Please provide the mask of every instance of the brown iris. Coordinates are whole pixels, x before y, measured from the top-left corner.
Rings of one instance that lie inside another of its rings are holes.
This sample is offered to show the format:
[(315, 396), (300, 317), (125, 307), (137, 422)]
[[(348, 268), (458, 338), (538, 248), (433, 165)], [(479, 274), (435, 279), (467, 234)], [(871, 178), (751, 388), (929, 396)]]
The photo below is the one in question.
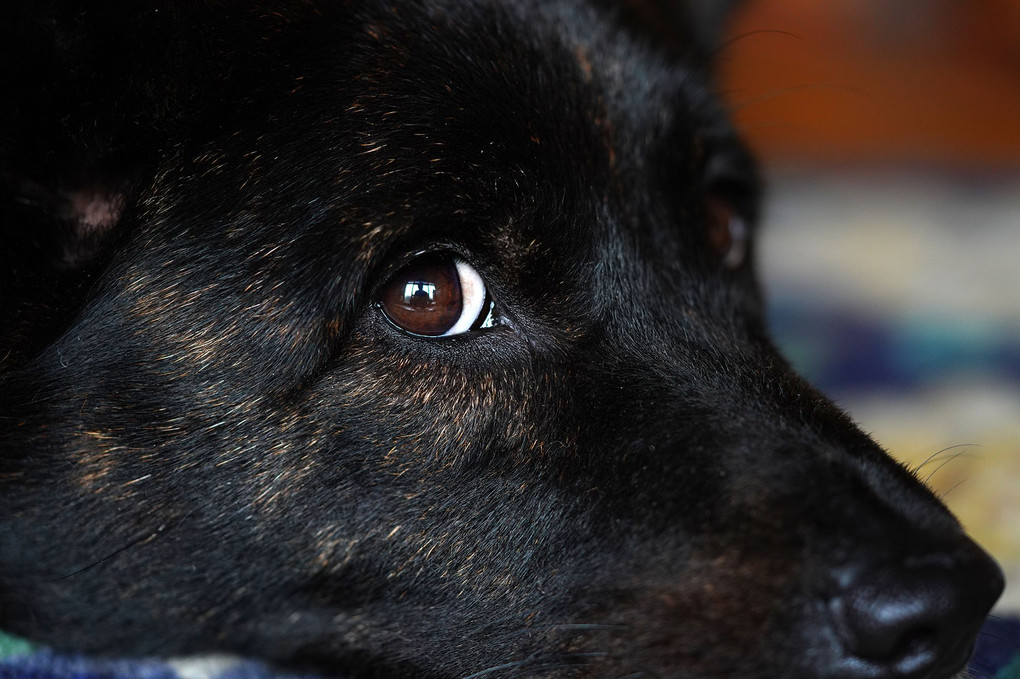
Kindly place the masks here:
[(413, 334), (429, 336), (439, 336), (448, 332), (460, 318), (463, 310), (462, 287), (454, 259), (448, 256), (422, 257), (403, 269), (392, 279), (383, 292), (380, 302), (381, 307), (389, 320), (402, 329)]

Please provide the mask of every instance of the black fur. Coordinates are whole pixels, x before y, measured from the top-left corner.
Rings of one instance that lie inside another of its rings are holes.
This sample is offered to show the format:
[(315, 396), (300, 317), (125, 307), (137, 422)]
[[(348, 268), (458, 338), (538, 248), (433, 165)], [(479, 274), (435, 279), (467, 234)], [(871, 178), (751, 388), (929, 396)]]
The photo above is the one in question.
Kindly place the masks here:
[[(752, 260), (727, 268), (709, 236), (720, 212), (754, 226), (759, 186), (753, 165), (707, 88), (698, 33), (664, 6), (557, 1), (357, 2), (150, 4), (81, 8), (56, 2), (20, 3), (4, 27), (5, 93), (2, 134), (4, 356), (0, 386), (0, 627), (59, 647), (106, 654), (229, 651), (352, 677), (949, 677), (964, 660), (977, 626), (1001, 588), (1001, 576), (930, 493), (788, 368), (767, 339)], [(438, 340), (406, 334), (387, 321), (374, 301), (393, 274), (422, 250), (454, 253), (480, 271), (497, 306), (496, 327)], [(894, 630), (877, 619), (901, 614)]]

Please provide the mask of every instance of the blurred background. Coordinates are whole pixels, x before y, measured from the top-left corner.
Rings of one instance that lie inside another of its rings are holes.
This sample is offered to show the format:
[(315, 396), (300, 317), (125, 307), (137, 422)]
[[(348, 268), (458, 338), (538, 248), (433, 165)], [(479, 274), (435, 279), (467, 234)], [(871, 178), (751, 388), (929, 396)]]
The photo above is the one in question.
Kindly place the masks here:
[(999, 609), (1020, 612), (1020, 0), (748, 0), (734, 19), (721, 54), (721, 90), (733, 109), (738, 126), (761, 157), (771, 191), (759, 255), (770, 300), (774, 335), (798, 369), (851, 413), (893, 455), (919, 471), (982, 545), (1001, 560), (1010, 582)]

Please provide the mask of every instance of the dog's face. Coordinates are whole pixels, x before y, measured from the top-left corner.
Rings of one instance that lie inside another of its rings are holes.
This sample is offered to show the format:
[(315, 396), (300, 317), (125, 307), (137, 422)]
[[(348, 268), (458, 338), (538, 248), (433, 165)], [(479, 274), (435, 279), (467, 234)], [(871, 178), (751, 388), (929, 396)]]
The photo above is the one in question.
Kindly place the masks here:
[[(48, 18), (20, 28), (97, 72), (84, 84), (48, 89), (29, 76), (12, 84), (26, 95), (5, 139), (7, 328), (0, 461), (0, 628), (88, 652), (179, 653), (226, 650), (358, 677), (948, 677), (962, 666), (981, 620), (1001, 589), (1001, 574), (928, 491), (791, 371), (767, 340), (751, 258), (758, 190), (753, 168), (694, 66), (645, 39), (614, 10), (568, 3), (371, 3), (212, 10), (198, 22), (190, 7), (114, 20), (70, 13), (65, 26), (112, 41), (117, 49), (53, 38)], [(45, 77), (83, 78), (59, 53), (38, 67)], [(78, 163), (62, 176), (41, 153), (50, 145), (50, 158)], [(47, 247), (62, 263), (47, 270)]]

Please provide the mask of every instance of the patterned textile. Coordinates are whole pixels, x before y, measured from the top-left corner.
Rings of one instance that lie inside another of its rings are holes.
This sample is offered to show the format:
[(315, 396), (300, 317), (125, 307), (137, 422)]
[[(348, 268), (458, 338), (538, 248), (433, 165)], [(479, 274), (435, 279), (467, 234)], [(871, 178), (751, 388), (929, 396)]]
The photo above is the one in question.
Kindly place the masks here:
[[(51, 651), (34, 649), (29, 643), (0, 634), (0, 679), (316, 679), (311, 675), (302, 675), (278, 671), (260, 663), (222, 656), (167, 660), (92, 659), (76, 655), (57, 654)], [(975, 655), (970, 664), (968, 676), (989, 679), (1020, 679), (1020, 619), (1006, 619), (990, 618), (979, 638)]]
[(1020, 264), (1020, 177), (977, 177), (862, 174), (774, 176), (766, 222), (762, 230), (760, 259), (775, 339), (798, 370), (851, 414), (864, 430), (923, 479), (940, 495), (974, 538), (998, 560), (1006, 573), (1007, 587), (998, 610), (1020, 613)]
[(0, 679), (316, 679), (315, 675), (279, 671), (264, 664), (231, 656), (204, 656), (176, 659), (105, 659), (91, 658), (75, 654), (60, 654), (44, 648), (36, 648), (26, 641), (0, 633)]

